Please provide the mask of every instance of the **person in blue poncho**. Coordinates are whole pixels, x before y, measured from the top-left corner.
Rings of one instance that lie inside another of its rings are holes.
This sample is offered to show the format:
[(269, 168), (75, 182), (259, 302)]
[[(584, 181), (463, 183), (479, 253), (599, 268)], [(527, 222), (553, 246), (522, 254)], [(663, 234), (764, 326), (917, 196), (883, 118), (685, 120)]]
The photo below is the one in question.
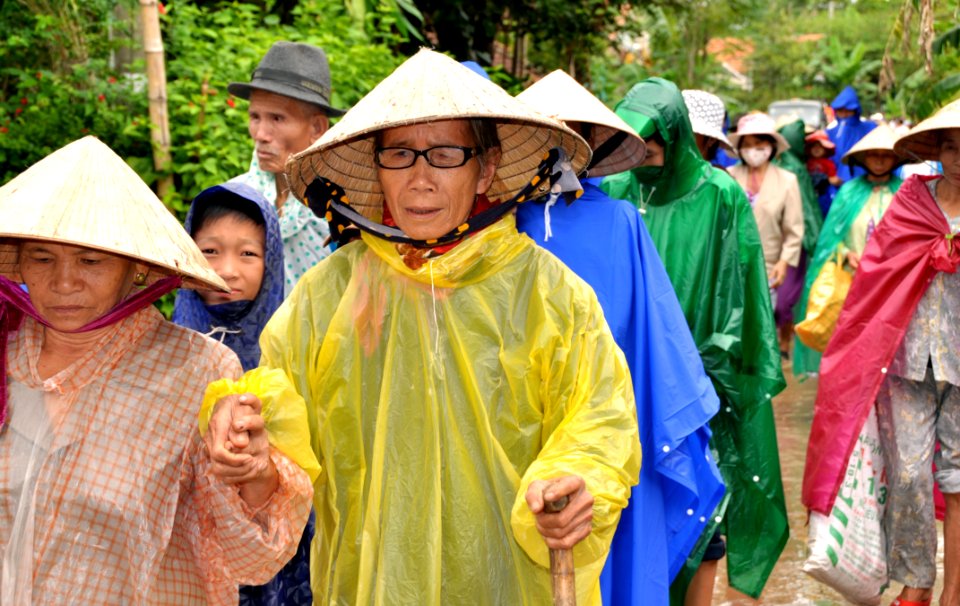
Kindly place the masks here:
[[(276, 207), (250, 186), (234, 181), (208, 188), (196, 196), (186, 217), (185, 227), (214, 269), (231, 289), (232, 293), (180, 289), (175, 300), (172, 322), (215, 338), (229, 347), (237, 354), (245, 371), (256, 368), (260, 360), (259, 338), (263, 328), (284, 299), (283, 246)], [(312, 513), (295, 555), (274, 579), (262, 586), (241, 587), (239, 605), (244, 606), (290, 606), (310, 604), (312, 600), (309, 579), (309, 547), (314, 531), (314, 517)]]
[[(835, 153), (836, 157), (842, 157), (861, 139), (876, 127), (876, 123), (861, 116), (862, 108), (855, 89), (851, 86), (846, 86), (831, 103), (836, 119), (830, 124), (826, 130), (828, 137), (836, 146)], [(867, 173), (859, 166), (851, 167), (842, 163), (837, 168), (837, 175), (845, 182)]]
[(622, 516), (600, 581), (604, 605), (668, 604), (670, 584), (684, 564), (725, 490), (709, 448), (710, 430), (707, 423), (718, 412), (719, 401), (707, 375), (668, 276), (636, 208), (629, 202), (609, 198), (599, 187), (599, 177), (632, 168), (642, 161), (646, 152), (641, 137), (566, 73), (558, 70), (537, 82), (517, 97), (544, 113), (558, 118), (584, 135), (594, 150), (593, 162), (583, 183), (583, 195), (573, 203), (558, 198), (518, 206), (517, 228), (556, 255), (595, 290), (616, 342), (624, 352), (630, 368), (635, 394), (643, 457), (640, 479)]

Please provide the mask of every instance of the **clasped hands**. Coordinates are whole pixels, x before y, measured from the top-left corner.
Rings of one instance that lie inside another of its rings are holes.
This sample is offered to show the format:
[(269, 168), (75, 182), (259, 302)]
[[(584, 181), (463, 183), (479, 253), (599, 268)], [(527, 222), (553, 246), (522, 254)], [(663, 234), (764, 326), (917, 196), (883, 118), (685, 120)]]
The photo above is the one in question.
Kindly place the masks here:
[(212, 473), (226, 484), (238, 486), (240, 495), (249, 507), (256, 509), (266, 503), (276, 490), (279, 484), (278, 472), (270, 456), (270, 450), (259, 398), (251, 394), (238, 394), (223, 397), (215, 404), (204, 440), (210, 459)]

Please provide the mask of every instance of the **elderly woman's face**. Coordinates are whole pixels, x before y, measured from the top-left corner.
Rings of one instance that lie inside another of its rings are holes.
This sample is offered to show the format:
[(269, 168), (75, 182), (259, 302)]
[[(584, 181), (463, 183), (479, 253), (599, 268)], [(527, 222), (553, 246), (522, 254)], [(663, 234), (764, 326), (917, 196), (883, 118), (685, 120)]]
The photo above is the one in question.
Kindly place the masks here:
[[(417, 157), (413, 165), (403, 169), (386, 169), (378, 166), (378, 175), (387, 206), (398, 227), (412, 238), (424, 240), (438, 237), (451, 231), (468, 218), (477, 195), (486, 192), (492, 183), (498, 158), (494, 152), (483, 158), (470, 158), (464, 165), (453, 168), (438, 168), (430, 165), (423, 156)], [(383, 131), (380, 148), (396, 147), (423, 150), (439, 146), (455, 146), (473, 148), (476, 144), (468, 120), (449, 120), (438, 122), (393, 128)]]
[(960, 187), (960, 128), (954, 128), (944, 132), (940, 139), (940, 161), (942, 165), (944, 178), (955, 187)]
[(28, 289), (31, 301), (39, 313), (57, 330), (65, 331), (77, 329), (102, 316), (119, 302), (131, 289), (136, 266), (132, 261), (113, 255), (85, 248), (44, 242), (25, 242), (19, 250), (19, 266), (20, 274)]

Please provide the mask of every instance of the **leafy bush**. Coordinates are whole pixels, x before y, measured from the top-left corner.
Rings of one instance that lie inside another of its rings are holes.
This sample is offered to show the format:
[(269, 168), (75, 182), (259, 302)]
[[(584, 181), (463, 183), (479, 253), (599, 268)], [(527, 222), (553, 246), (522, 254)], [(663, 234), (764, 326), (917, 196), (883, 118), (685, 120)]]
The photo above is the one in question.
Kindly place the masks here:
[(63, 3), (56, 14), (31, 14), (18, 3), (0, 3), (0, 105), (0, 183), (7, 181), (25, 168), (66, 143), (89, 133), (95, 133), (126, 153), (149, 153), (149, 141), (138, 142), (121, 134), (132, 117), (145, 114), (146, 99), (131, 95), (127, 84), (119, 73), (109, 68), (108, 58), (126, 43), (122, 36), (129, 33), (111, 12), (116, 1), (92, 0), (85, 3)]
[[(257, 63), (276, 40), (312, 43), (325, 49), (332, 67), (332, 105), (347, 109), (403, 61), (390, 50), (399, 41), (391, 27), (389, 6), (385, 16), (375, 11), (367, 14), (378, 41), (356, 26), (340, 0), (300, 0), (289, 26), (252, 3), (224, 2), (205, 8), (186, 1), (168, 3), (161, 20), (165, 47), (172, 162), (175, 190), (167, 204), (182, 216), (193, 196), (204, 188), (228, 179), (248, 169), (253, 147), (246, 129), (246, 102), (227, 94), (228, 82), (248, 81)], [(10, 34), (0, 45), (0, 57), (8, 67), (0, 68), (0, 182), (5, 182), (52, 151), (88, 133), (100, 137), (128, 161), (149, 184), (159, 177), (153, 167), (143, 61), (135, 61), (125, 74), (109, 67), (109, 54), (120, 47), (140, 45), (113, 12), (117, 5), (131, 6), (129, 0), (96, 0), (84, 16), (91, 28), (88, 59), (67, 66), (55, 64), (50, 57), (59, 53), (36, 51), (45, 48), (60, 48), (57, 18), (14, 11), (8, 2), (0, 10), (0, 34)], [(117, 40), (107, 40), (106, 29), (121, 34)], [(114, 22), (110, 28), (94, 27), (98, 22)]]

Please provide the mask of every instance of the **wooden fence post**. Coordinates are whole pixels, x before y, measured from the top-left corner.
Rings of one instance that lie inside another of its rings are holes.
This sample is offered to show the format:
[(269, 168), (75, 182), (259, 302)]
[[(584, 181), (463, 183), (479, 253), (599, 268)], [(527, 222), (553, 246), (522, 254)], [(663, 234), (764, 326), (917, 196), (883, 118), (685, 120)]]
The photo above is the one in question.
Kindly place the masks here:
[(159, 21), (158, 0), (140, 0), (143, 29), (143, 45), (145, 54), (148, 85), (148, 95), (154, 165), (155, 169), (163, 174), (157, 184), (157, 194), (166, 204), (166, 197), (173, 189), (173, 177), (168, 171), (171, 159), (170, 146), (170, 135), (167, 106), (166, 82), (163, 45)]

